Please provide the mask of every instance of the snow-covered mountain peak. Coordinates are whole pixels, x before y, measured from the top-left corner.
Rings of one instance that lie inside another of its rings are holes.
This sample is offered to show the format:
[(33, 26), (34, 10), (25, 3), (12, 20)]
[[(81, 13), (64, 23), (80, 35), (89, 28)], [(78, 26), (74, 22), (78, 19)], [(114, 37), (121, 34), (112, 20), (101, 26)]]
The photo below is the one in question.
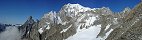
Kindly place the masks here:
[(55, 14), (57, 13), (55, 11), (51, 11), (48, 13), (43, 15), (45, 16), (41, 17), (44, 18), (52, 17), (57, 16)]
[(109, 7), (103, 7), (100, 9), (106, 10), (110, 10)]
[(63, 9), (67, 11), (65, 12), (84, 12), (90, 10), (91, 10), (91, 8), (82, 6), (83, 5), (77, 4), (73, 4), (67, 3), (69, 4), (64, 5)]
[(126, 7), (123, 11), (123, 13), (128, 12), (130, 12), (131, 9), (128, 7)]

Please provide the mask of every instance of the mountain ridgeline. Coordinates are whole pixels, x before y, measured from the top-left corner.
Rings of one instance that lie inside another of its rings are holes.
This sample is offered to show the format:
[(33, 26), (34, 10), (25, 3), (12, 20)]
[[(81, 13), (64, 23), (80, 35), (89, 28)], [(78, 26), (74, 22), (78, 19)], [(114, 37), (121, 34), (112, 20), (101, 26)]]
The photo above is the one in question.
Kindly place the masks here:
[[(142, 40), (141, 38), (142, 38), (142, 20), (142, 3), (141, 3), (136, 6), (132, 10), (128, 7), (127, 7), (121, 12), (115, 13), (117, 12), (112, 12), (108, 7), (96, 8), (91, 8), (82, 6), (79, 4), (69, 4), (71, 3), (64, 5), (59, 12), (52, 11), (44, 15), (40, 20), (34, 21), (31, 16), (29, 18), (23, 25), (19, 27), (19, 31), (23, 34), (22, 35), (21, 39), (24, 40), (86, 40), (81, 38), (84, 38), (80, 36), (87, 35), (89, 35), (90, 33), (94, 34), (92, 36), (88, 36), (86, 37), (95, 40)], [(85, 34), (86, 32), (90, 32), (89, 34)], [(81, 35), (82, 34), (84, 35)]]

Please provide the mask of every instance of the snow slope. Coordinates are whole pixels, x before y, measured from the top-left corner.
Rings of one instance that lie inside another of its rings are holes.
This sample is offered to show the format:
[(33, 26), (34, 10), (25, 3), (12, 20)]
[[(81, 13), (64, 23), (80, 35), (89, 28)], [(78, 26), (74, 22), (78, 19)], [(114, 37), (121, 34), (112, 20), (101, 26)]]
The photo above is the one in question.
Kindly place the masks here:
[(101, 27), (100, 29), (101, 25), (96, 25), (98, 26), (93, 26), (87, 29), (85, 29), (82, 31), (78, 32), (74, 35), (69, 37), (70, 38), (64, 39), (67, 40), (95, 40), (93, 39), (98, 40), (103, 39), (101, 38), (96, 38), (97, 36), (97, 34), (99, 34)]
[(101, 29), (101, 25), (96, 25), (98, 26), (91, 26), (91, 27), (87, 29), (83, 29), (82, 31), (78, 31), (75, 35), (68, 37), (70, 38), (64, 39), (67, 40), (105, 40), (108, 36), (113, 30), (112, 28), (109, 32), (106, 33), (106, 37), (105, 35), (102, 39), (101, 37), (96, 38), (99, 33)]

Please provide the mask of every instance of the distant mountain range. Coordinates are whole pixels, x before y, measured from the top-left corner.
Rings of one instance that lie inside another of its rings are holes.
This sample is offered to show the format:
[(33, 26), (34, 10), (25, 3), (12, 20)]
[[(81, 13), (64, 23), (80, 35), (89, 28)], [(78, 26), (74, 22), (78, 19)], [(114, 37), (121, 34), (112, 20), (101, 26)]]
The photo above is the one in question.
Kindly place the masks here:
[(4, 24), (0, 23), (0, 33), (3, 31), (5, 31), (6, 27), (18, 26), (22, 25), (20, 24), (14, 24), (16, 25), (10, 24)]

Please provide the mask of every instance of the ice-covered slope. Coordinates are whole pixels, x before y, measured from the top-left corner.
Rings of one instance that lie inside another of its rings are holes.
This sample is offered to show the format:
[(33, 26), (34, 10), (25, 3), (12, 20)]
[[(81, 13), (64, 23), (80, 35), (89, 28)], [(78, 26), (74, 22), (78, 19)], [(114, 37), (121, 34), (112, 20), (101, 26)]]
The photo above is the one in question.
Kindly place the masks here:
[(99, 34), (101, 27), (100, 29), (101, 25), (96, 25), (98, 26), (93, 26), (87, 29), (83, 29), (83, 30), (78, 32), (72, 36), (71, 36), (68, 38), (64, 40), (95, 40), (93, 39), (98, 40), (103, 39), (101, 38), (96, 38), (97, 36), (97, 34)]

